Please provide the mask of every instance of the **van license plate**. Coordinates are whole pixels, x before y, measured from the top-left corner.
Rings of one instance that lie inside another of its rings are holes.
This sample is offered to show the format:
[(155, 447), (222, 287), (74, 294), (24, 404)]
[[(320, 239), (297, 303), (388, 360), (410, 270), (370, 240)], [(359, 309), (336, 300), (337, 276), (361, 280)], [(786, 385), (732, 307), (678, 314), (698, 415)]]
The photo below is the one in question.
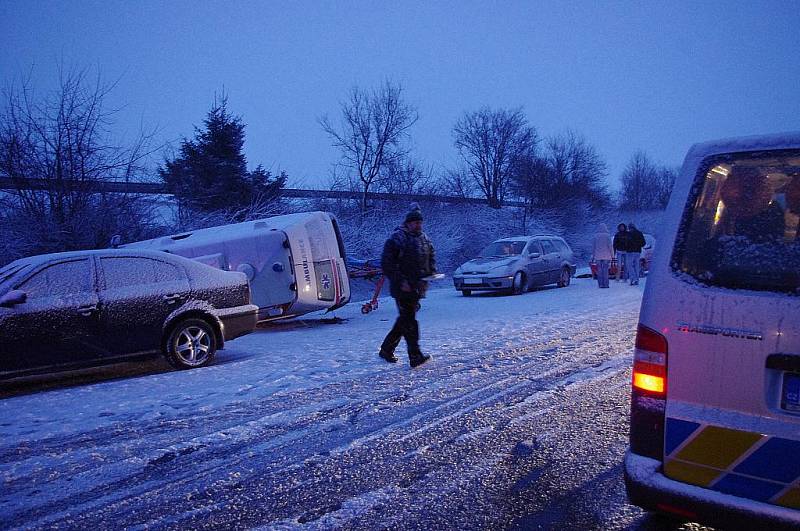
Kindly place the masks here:
[(465, 278), (464, 280), (464, 284), (473, 285), (481, 285), (483, 282), (481, 278)]
[(783, 377), (782, 397), (781, 404), (782, 409), (794, 412), (800, 412), (800, 374), (786, 372)]

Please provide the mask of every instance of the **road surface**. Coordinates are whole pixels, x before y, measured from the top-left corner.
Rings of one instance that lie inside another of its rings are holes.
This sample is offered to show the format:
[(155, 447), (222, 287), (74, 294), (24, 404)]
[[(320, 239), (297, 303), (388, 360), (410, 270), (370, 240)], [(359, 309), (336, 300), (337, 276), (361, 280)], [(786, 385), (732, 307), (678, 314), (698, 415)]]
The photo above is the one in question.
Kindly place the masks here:
[(435, 359), (413, 371), (400, 350), (400, 364), (390, 365), (377, 358), (377, 347), (395, 317), (390, 298), (366, 317), (354, 303), (337, 312), (335, 320), (319, 315), (265, 329), (230, 343), (212, 367), (191, 371), (168, 371), (160, 360), (141, 365), (127, 364), (75, 374), (6, 383), (0, 403), (0, 525), (4, 528), (82, 528), (451, 529), (661, 529), (669, 524), (625, 503), (621, 463), (626, 444), (631, 351), (643, 288), (612, 283), (611, 290), (598, 290), (590, 279), (575, 279), (570, 287), (542, 289), (515, 297), (490, 295), (463, 297), (447, 288), (432, 290), (420, 313), (423, 349)]

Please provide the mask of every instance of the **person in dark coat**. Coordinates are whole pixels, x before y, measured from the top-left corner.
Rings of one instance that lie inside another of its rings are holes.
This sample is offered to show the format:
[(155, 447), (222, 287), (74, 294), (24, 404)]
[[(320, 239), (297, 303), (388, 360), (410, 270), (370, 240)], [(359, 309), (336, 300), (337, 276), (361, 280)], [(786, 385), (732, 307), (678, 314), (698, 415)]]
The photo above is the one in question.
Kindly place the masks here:
[(625, 280), (626, 276), (623, 274), (627, 272), (624, 270), (625, 260), (625, 251), (628, 237), (627, 228), (624, 223), (619, 223), (617, 231), (613, 238), (613, 247), (614, 253), (617, 263), (616, 281)]
[(420, 299), (424, 297), (428, 284), (425, 278), (436, 273), (435, 254), (432, 242), (422, 230), (423, 217), (419, 206), (414, 204), (406, 216), (403, 224), (397, 228), (384, 245), (381, 261), (384, 276), (389, 280), (391, 296), (395, 299), (399, 313), (393, 327), (389, 332), (381, 345), (379, 356), (391, 364), (398, 361), (394, 353), (402, 337), (406, 341), (410, 365), (413, 369), (431, 359), (421, 352), (419, 344), (419, 330), (416, 314)]
[(646, 243), (642, 232), (638, 230), (633, 223), (628, 223), (628, 236), (626, 244), (626, 268), (628, 272), (628, 277), (630, 281), (630, 285), (639, 285), (641, 252)]

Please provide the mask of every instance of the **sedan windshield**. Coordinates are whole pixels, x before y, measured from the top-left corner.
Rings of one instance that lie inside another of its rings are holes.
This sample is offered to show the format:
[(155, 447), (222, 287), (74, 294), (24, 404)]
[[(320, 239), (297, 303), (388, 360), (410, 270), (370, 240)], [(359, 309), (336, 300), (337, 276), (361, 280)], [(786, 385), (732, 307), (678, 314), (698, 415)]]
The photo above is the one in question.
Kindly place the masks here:
[(483, 257), (498, 257), (520, 255), (526, 243), (525, 241), (497, 241), (489, 245), (481, 251), (480, 256)]

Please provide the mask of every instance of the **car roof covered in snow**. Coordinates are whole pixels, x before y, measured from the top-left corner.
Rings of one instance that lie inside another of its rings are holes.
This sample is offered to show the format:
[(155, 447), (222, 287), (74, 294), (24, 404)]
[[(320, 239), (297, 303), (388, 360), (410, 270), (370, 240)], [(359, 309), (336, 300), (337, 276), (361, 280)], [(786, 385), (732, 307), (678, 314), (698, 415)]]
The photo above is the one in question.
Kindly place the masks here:
[(495, 240), (495, 242), (512, 241), (528, 241), (539, 238), (552, 238), (561, 239), (560, 237), (550, 234), (535, 234), (537, 235), (519, 236), (507, 237)]
[(9, 267), (16, 265), (35, 266), (55, 260), (93, 256), (138, 256), (165, 260), (177, 260), (184, 264), (188, 263), (191, 264), (198, 263), (188, 259), (175, 255), (159, 251), (155, 251), (135, 249), (100, 249), (96, 250), (89, 250), (62, 252), (37, 255), (19, 259), (5, 267)]

